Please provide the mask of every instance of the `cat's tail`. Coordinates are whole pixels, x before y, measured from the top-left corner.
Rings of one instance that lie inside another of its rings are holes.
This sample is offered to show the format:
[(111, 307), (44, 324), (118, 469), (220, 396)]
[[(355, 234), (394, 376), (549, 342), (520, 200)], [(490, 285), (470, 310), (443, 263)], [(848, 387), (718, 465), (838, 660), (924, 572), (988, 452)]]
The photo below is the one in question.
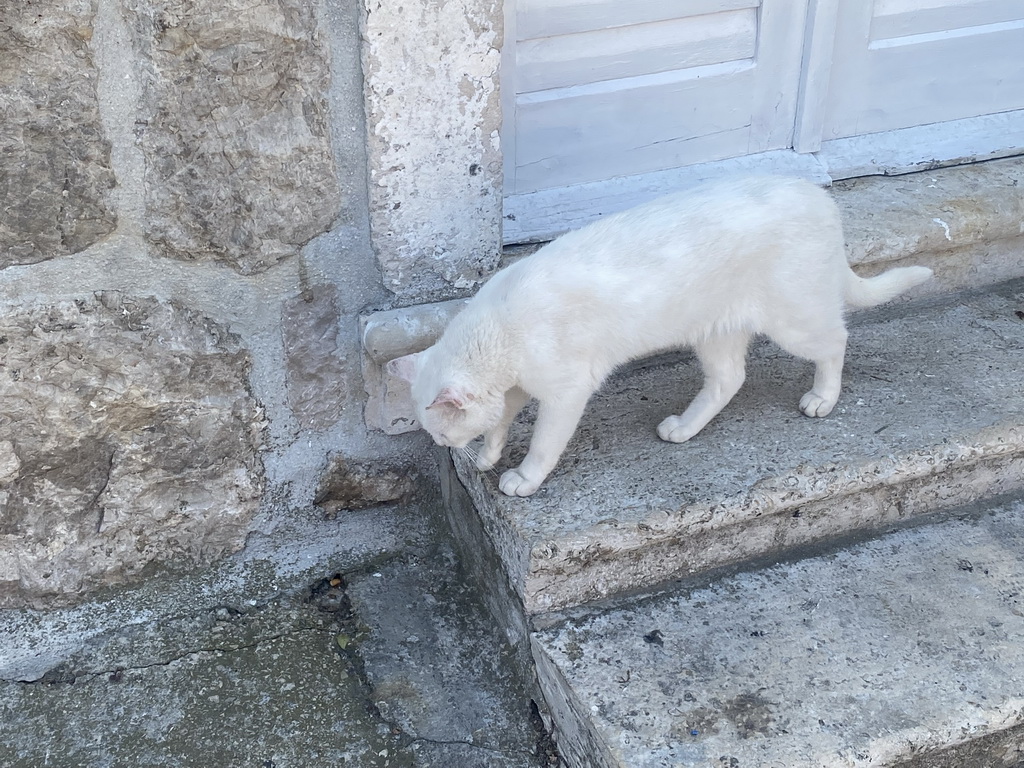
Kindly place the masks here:
[(862, 308), (871, 307), (888, 301), (909, 289), (930, 279), (933, 273), (931, 269), (919, 266), (892, 269), (872, 278), (861, 278), (852, 271), (848, 270), (844, 291), (844, 299), (847, 306)]

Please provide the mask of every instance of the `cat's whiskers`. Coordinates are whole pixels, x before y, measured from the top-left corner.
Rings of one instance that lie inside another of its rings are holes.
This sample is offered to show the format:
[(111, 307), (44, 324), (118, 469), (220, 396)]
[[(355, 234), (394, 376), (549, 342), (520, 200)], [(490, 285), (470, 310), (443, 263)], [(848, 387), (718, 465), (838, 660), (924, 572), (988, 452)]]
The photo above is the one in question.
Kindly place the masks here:
[[(474, 466), (476, 466), (481, 454), (475, 449), (467, 445), (457, 449), (462, 454), (472, 460)], [(486, 474), (490, 475), (496, 479), (498, 478), (498, 473), (493, 466), (487, 470), (483, 470)]]

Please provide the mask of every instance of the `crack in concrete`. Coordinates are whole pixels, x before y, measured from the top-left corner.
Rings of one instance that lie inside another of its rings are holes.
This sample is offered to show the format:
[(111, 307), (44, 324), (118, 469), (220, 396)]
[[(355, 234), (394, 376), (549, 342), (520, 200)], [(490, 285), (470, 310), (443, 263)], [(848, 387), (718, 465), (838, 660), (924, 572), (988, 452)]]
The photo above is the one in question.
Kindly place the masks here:
[[(384, 717), (377, 706), (372, 702), (372, 696), (368, 696), (369, 711), (377, 717), (393, 734), (405, 737), (402, 743), (403, 747), (410, 747), (416, 744), (426, 744), (440, 747), (463, 746), (498, 756), (521, 756), (526, 757), (533, 761), (539, 760), (542, 756), (539, 750), (530, 751), (521, 749), (509, 750), (504, 750), (475, 743), (471, 741), (435, 739), (409, 732), (394, 720)], [(376, 690), (365, 677), (365, 672), (362, 668), (361, 663), (356, 667), (357, 676), (368, 692)]]
[[(415, 744), (427, 744), (441, 747), (458, 746), (464, 746), (493, 755), (506, 757), (518, 755), (535, 759), (537, 755), (531, 752), (522, 750), (505, 751), (499, 749), (461, 740), (439, 740), (416, 736), (406, 743), (406, 746), (411, 746)], [(407, 735), (404, 730), (400, 732)], [(384, 721), (386, 725), (388, 721)]]
[(61, 668), (67, 661), (46, 672), (39, 679), (28, 681), (6, 678), (0, 679), (1, 683), (25, 686), (40, 685), (71, 685), (81, 680), (90, 680), (105, 676), (112, 682), (119, 682), (119, 676), (127, 672), (142, 671), (159, 667), (167, 667), (185, 659), (205, 654), (220, 653), (227, 654), (252, 649), (269, 642), (309, 632), (326, 634), (332, 634), (329, 628), (310, 626), (295, 627), (288, 631), (262, 637), (254, 642), (233, 646), (214, 646), (191, 649), (167, 659), (146, 664), (122, 666), (92, 672), (84, 671), (78, 672), (62, 671)]
[(1016, 341), (1007, 338), (995, 328), (987, 323), (977, 319), (970, 321), (969, 325), (976, 328), (987, 331), (1004, 343), (1004, 350), (1018, 349), (1019, 345)]

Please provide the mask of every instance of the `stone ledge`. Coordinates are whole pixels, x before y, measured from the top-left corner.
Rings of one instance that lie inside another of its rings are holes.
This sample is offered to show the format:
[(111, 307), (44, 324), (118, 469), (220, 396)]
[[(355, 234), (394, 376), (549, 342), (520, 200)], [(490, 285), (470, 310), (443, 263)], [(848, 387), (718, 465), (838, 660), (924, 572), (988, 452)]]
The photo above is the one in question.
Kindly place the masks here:
[(1020, 397), (1019, 372), (1024, 366), (1023, 323), (1015, 313), (1024, 305), (1024, 282), (1018, 281), (986, 294), (904, 306), (851, 328), (843, 394), (833, 413), (825, 419), (807, 419), (795, 407), (811, 380), (811, 366), (762, 342), (749, 355), (747, 382), (735, 400), (693, 440), (677, 446), (657, 440), (654, 428), (665, 415), (676, 412), (699, 387), (701, 371), (690, 361), (623, 372), (595, 396), (558, 466), (535, 496), (525, 499), (508, 498), (496, 490), (496, 475), (521, 461), (529, 441), (529, 418), (516, 423), (497, 473), (479, 474), (461, 454), (455, 457), (459, 479), (470, 494), (512, 586), (528, 614), (544, 613), (641, 589), (672, 579), (756, 558), (772, 557), (855, 531), (868, 531), (917, 516), (1024, 489), (1024, 400)]
[[(995, 283), (1024, 275), (1024, 158), (1012, 158), (894, 177), (869, 177), (838, 182), (832, 189), (843, 216), (849, 260), (863, 275), (875, 274), (897, 264), (918, 263), (934, 268), (937, 278), (917, 291), (941, 293)], [(464, 305), (464, 299), (439, 303), (417, 305), (373, 314), (363, 318), (364, 382), (369, 398), (366, 414), (367, 425), (392, 435), (418, 429), (403, 382), (390, 381), (380, 366), (392, 358), (428, 347), (439, 336), (449, 319)], [(534, 248), (506, 250), (506, 261)]]
[(891, 177), (867, 177), (837, 182), (832, 189), (843, 218), (849, 262), (854, 265), (887, 264), (916, 257), (956, 251), (990, 242), (1024, 236), (1024, 158), (1012, 158), (971, 165)]

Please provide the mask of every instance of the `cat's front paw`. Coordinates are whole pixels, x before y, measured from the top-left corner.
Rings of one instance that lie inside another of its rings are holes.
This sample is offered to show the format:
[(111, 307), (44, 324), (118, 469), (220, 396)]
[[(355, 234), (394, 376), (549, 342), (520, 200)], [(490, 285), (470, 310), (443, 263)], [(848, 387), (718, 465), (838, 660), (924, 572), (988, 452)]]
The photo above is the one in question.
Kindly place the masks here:
[(808, 392), (801, 398), (799, 406), (801, 411), (806, 415), (810, 417), (823, 417), (828, 415), (833, 409), (836, 403), (835, 399), (828, 399), (824, 398), (812, 390)]
[(680, 443), (687, 441), (697, 433), (689, 423), (680, 416), (673, 415), (664, 419), (659, 425), (657, 429), (657, 433), (661, 439), (667, 442)]
[(503, 473), (499, 481), (499, 488), (505, 495), (523, 497), (531, 495), (539, 488), (541, 481), (532, 481), (527, 479), (520, 473), (518, 469), (510, 469)]

